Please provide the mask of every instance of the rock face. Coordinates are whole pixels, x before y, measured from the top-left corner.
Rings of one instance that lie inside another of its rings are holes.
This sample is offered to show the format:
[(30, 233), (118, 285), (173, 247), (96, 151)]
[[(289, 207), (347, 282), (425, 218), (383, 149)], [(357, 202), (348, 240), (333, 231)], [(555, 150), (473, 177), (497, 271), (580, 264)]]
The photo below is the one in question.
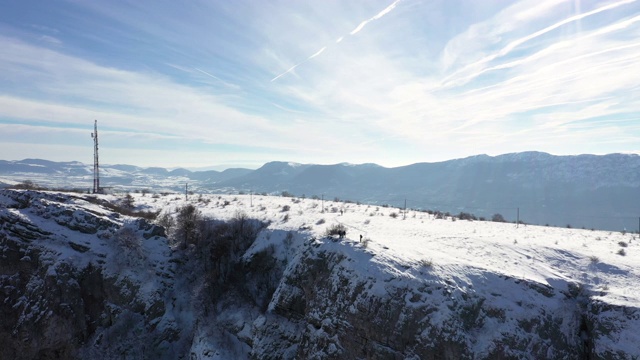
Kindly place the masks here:
[[(0, 358), (15, 359), (43, 359), (140, 357), (149, 357), (153, 354), (167, 356), (178, 355), (162, 347), (162, 341), (179, 340), (178, 326), (158, 328), (159, 323), (173, 321), (166, 312), (171, 307), (167, 302), (173, 282), (171, 265), (158, 255), (169, 250), (166, 240), (157, 236), (145, 237), (149, 233), (158, 232), (157, 228), (141, 221), (129, 220), (77, 198), (44, 193), (2, 191), (3, 205), (0, 209), (0, 315)], [(150, 275), (141, 276), (130, 272), (136, 262), (146, 263)], [(125, 248), (122, 243), (124, 233), (130, 234), (133, 248)]]
[[(447, 271), (427, 261), (412, 265), (394, 262), (370, 249), (329, 238), (313, 238), (304, 231), (287, 233), (273, 228), (261, 229), (256, 241), (238, 249), (236, 263), (224, 265), (235, 271), (220, 279), (221, 262), (204, 262), (207, 258), (197, 246), (183, 250), (171, 246), (162, 229), (146, 221), (113, 212), (90, 197), (41, 192), (2, 190), (0, 196), (0, 359), (126, 358), (131, 359), (226, 359), (231, 358), (280, 359), (631, 359), (640, 355), (637, 346), (639, 340), (640, 312), (637, 307), (608, 304), (575, 282), (559, 283), (549, 286), (462, 265), (459, 271)], [(276, 244), (268, 240), (280, 235), (286, 241)], [(211, 254), (225, 250), (213, 245)]]
[[(295, 358), (338, 359), (497, 359), (543, 358), (564, 359), (609, 358), (597, 356), (593, 349), (599, 345), (594, 330), (600, 311), (596, 304), (582, 304), (585, 298), (578, 288), (569, 293), (510, 278), (499, 278), (512, 291), (508, 294), (493, 293), (481, 287), (483, 282), (496, 282), (496, 275), (478, 272), (473, 282), (462, 286), (468, 280), (439, 278), (435, 269), (428, 267), (402, 269), (396, 273), (376, 274), (362, 273), (355, 261), (370, 261), (369, 256), (344, 256), (348, 251), (333, 244), (316, 244), (308, 247), (298, 263), (289, 269), (274, 297), (272, 311), (295, 323), (303, 324)], [(637, 309), (629, 311), (637, 316)], [(584, 311), (588, 305), (590, 313)]]

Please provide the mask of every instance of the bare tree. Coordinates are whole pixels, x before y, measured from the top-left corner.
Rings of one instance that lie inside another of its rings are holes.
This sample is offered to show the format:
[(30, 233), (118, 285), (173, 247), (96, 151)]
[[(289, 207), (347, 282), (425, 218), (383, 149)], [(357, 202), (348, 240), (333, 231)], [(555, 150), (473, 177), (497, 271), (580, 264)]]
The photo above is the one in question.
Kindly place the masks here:
[(194, 205), (188, 204), (178, 210), (178, 213), (176, 221), (176, 238), (182, 240), (183, 244), (183, 248), (186, 248), (189, 243), (197, 243), (200, 234), (199, 223), (201, 219), (201, 213)]
[(495, 222), (506, 222), (506, 221), (502, 215), (498, 213), (497, 213), (492, 216), (492, 221)]

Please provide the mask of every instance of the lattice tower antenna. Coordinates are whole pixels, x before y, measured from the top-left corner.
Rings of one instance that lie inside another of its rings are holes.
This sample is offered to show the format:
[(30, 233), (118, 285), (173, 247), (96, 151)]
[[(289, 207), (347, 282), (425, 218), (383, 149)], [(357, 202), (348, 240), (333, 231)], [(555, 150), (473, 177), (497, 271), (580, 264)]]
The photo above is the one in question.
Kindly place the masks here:
[(94, 175), (93, 186), (93, 193), (100, 193), (99, 170), (98, 144), (98, 139), (97, 120), (94, 120), (94, 131), (91, 135), (94, 141), (94, 167), (93, 171)]

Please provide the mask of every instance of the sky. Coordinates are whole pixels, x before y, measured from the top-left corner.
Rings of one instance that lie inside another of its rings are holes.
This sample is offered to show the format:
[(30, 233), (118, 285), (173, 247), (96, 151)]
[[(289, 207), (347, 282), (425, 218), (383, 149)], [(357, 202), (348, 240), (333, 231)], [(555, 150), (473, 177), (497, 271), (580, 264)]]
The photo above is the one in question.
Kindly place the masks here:
[(270, 161), (328, 164), (343, 163), (375, 163), (389, 167), (421, 162), (434, 162), (480, 154), (496, 155), (524, 151), (543, 151), (558, 155), (622, 153), (640, 153), (640, 1), (456, 0), (346, 0), (308, 1), (119, 0), (0, 0), (0, 160), (41, 159), (93, 163), (93, 125), (98, 120), (99, 154), (101, 163), (194, 168), (258, 167)]

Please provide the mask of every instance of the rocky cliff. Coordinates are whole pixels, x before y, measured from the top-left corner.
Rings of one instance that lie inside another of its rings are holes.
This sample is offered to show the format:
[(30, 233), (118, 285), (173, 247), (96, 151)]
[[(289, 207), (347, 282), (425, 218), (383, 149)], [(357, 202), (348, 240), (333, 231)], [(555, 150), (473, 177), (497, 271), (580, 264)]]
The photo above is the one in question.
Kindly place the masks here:
[[(323, 236), (328, 223), (342, 221), (352, 234), (377, 221), (387, 230), (387, 220), (402, 228), (402, 221), (388, 216), (373, 216), (374, 208), (344, 206), (345, 216), (319, 210), (314, 202), (266, 197), (251, 199), (215, 196), (193, 200), (210, 226), (201, 228), (202, 240), (185, 247), (172, 239), (180, 234), (138, 217), (135, 212), (119, 213), (118, 197), (27, 191), (1, 190), (0, 195), (0, 319), (0, 359), (126, 358), (131, 359), (226, 359), (231, 358), (284, 359), (630, 359), (640, 357), (640, 313), (633, 288), (637, 286), (637, 277), (624, 263), (614, 264), (605, 258), (585, 260), (594, 278), (571, 279), (568, 269), (549, 270), (549, 275), (539, 281), (526, 269), (580, 265), (579, 252), (555, 248), (554, 254), (577, 258), (576, 263), (551, 261), (546, 253), (530, 254), (523, 244), (500, 245), (518, 250), (522, 257), (509, 255), (505, 262), (518, 262), (523, 275), (487, 266), (490, 262), (473, 262), (456, 255), (450, 259), (433, 251), (430, 258), (395, 251), (393, 243), (407, 241), (398, 233), (392, 243)], [(172, 197), (136, 197), (138, 209), (157, 210), (174, 217), (182, 201)], [(482, 224), (457, 222), (446, 234), (454, 238), (461, 226), (474, 226), (473, 234), (486, 234)], [(433, 221), (418, 215), (413, 217), (417, 226)], [(246, 211), (247, 221), (237, 222), (240, 210)], [(433, 235), (438, 247), (452, 246)], [(222, 249), (224, 236), (235, 246)], [(636, 244), (629, 240), (627, 261)], [(446, 254), (474, 250), (450, 248)], [(617, 242), (619, 234), (600, 235)], [(365, 234), (385, 237), (384, 233), (371, 230)], [(502, 261), (501, 254), (484, 254)]]

